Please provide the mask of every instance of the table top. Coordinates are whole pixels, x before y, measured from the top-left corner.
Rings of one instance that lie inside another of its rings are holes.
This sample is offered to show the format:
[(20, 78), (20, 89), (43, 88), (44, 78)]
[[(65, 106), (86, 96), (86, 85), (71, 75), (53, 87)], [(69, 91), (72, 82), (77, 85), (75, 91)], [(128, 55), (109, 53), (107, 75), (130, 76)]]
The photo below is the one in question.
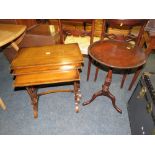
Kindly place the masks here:
[(143, 50), (139, 47), (135, 47), (132, 45), (126, 42), (116, 41), (107, 40), (105, 41), (98, 41), (93, 44), (89, 47), (89, 55), (95, 60), (100, 63), (104, 65), (112, 68), (123, 69), (130, 69), (139, 67), (146, 63), (146, 60), (147, 56)]
[(0, 47), (1, 47), (6, 44), (12, 41), (18, 37), (26, 30), (26, 26), (24, 25), (7, 24), (0, 24)]
[(61, 66), (73, 64), (83, 63), (84, 60), (78, 45), (77, 43), (72, 43), (74, 44), (59, 44), (48, 46), (38, 47), (24, 48), (20, 50), (18, 56), (12, 61), (11, 65), (11, 69), (27, 68), (34, 67), (42, 67), (53, 66), (51, 67), (57, 66)]
[(16, 77), (14, 81), (14, 87), (18, 87), (47, 84), (65, 82), (69, 82), (78, 81), (80, 80), (78, 68), (82, 66), (83, 61), (83, 57), (77, 43), (73, 43), (75, 44), (60, 44), (48, 46), (24, 48), (20, 50), (18, 56), (13, 60), (11, 64), (11, 68), (13, 71), (13, 73)]

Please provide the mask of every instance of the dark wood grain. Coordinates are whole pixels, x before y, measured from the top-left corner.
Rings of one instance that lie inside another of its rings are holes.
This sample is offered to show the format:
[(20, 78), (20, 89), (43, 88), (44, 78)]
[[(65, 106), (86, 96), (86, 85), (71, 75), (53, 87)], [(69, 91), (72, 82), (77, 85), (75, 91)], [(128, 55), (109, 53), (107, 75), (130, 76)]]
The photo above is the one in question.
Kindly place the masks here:
[[(107, 19), (103, 21), (102, 29), (101, 40), (104, 40), (106, 38), (110, 40), (120, 41), (123, 42), (127, 42), (131, 43), (132, 41), (132, 45), (136, 47), (138, 46), (142, 47), (143, 45), (142, 41), (143, 39), (144, 32), (144, 28), (148, 21), (147, 19)], [(112, 28), (116, 28), (122, 30), (128, 30), (128, 34), (126, 35), (120, 33), (118, 34), (109, 33), (108, 31), (109, 27)], [(132, 28), (139, 26), (139, 30), (136, 35), (131, 33)], [(138, 73), (141, 73), (137, 70), (136, 76), (134, 76), (131, 83), (129, 87), (131, 88), (129, 90), (132, 88), (130, 87), (134, 82), (135, 84), (136, 78), (134, 77), (138, 77)], [(125, 76), (124, 74), (121, 82), (121, 86), (119, 87), (123, 88), (123, 85), (125, 81), (127, 74)], [(96, 72), (95, 74), (94, 81), (96, 81), (98, 74), (99, 69), (96, 66)], [(120, 55), (118, 54), (120, 53), (114, 53), (116, 54), (119, 55), (118, 57), (117, 57), (116, 61), (119, 61), (120, 58), (122, 59), (123, 56), (126, 56), (126, 53), (120, 57), (119, 58)], [(135, 59), (129, 61), (133, 61), (132, 62), (134, 66), (134, 63)], [(117, 50), (116, 50), (117, 52), (119, 51)], [(128, 44), (127, 46), (129, 46)], [(111, 52), (110, 50), (109, 52)], [(124, 57), (123, 59), (125, 59)], [(112, 53), (114, 54), (113, 52)]]
[[(92, 44), (94, 40), (95, 26), (95, 20), (93, 19), (60, 19), (58, 23), (59, 23), (60, 35), (61, 44), (62, 43), (64, 43), (66, 36), (70, 35), (77, 36), (90, 36), (90, 45)], [(83, 29), (82, 30), (80, 29), (73, 29), (65, 28), (64, 24), (77, 25), (81, 25), (81, 24), (83, 25)], [(89, 79), (91, 68), (91, 58), (89, 57), (88, 67), (87, 72), (87, 82)], [(90, 27), (91, 26), (90, 30), (87, 30), (86, 27), (87, 23)]]
[[(14, 87), (26, 87), (28, 93), (31, 99), (33, 107), (34, 118), (38, 118), (38, 100), (39, 96), (51, 93), (62, 92), (70, 92), (74, 93), (75, 103), (75, 112), (79, 112), (79, 105), (81, 97), (80, 86), (80, 78), (79, 71), (82, 67), (83, 59), (81, 52), (78, 46), (78, 44), (74, 43), (76, 44), (70, 44), (64, 45), (60, 44), (48, 46), (37, 47), (33, 47), (20, 49), (18, 56), (15, 58), (11, 64), (11, 68), (13, 72), (12, 72), (15, 77), (14, 80), (14, 84), (13, 82)], [(51, 84), (56, 84), (54, 83), (60, 84), (69, 83), (67, 84), (72, 84), (74, 85), (73, 89), (67, 89), (47, 90), (49, 91), (37, 93), (36, 87)]]
[(112, 68), (127, 69), (132, 69), (141, 66), (146, 63), (146, 60), (147, 56), (143, 50), (139, 47), (133, 47), (131, 44), (124, 42), (108, 40), (106, 41), (100, 41), (96, 42), (91, 46), (89, 48), (89, 53), (91, 57), (102, 64)]
[[(116, 68), (117, 69), (131, 69), (140, 67), (146, 63), (147, 56), (144, 51), (140, 47), (136, 46), (132, 46), (132, 45), (126, 42), (110, 40), (105, 40), (101, 41), (98, 41), (89, 46), (89, 54), (91, 58), (101, 64), (106, 66), (109, 70), (104, 83), (101, 90), (94, 93), (90, 100), (85, 101), (83, 104), (84, 106), (89, 104), (97, 98), (95, 97), (102, 96), (106, 96), (111, 99), (113, 107), (120, 113), (122, 113), (122, 110), (116, 106), (115, 102), (116, 100), (114, 94), (113, 96), (109, 90), (109, 89), (112, 79), (112, 69)], [(136, 75), (135, 73), (134, 80), (135, 80), (139, 74), (140, 70), (138, 71)], [(130, 84), (130, 88), (134, 85), (133, 81), (131, 86)], [(123, 83), (126, 77), (126, 73), (123, 80)]]

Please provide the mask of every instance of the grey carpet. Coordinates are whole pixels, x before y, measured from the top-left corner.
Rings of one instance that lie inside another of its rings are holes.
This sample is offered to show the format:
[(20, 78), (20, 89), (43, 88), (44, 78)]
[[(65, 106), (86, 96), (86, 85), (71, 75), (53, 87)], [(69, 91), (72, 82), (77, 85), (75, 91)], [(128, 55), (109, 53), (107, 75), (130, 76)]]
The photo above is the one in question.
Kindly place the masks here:
[[(0, 134), (8, 135), (13, 134), (21, 135), (22, 134), (37, 134), (68, 135), (103, 135), (107, 134), (114, 135), (122, 135), (131, 134), (130, 127), (127, 110), (127, 102), (131, 95), (132, 91), (128, 92), (127, 88), (129, 85), (131, 78), (133, 74), (129, 75), (127, 80), (123, 89), (120, 89), (120, 80), (122, 76), (119, 74), (113, 74), (113, 80), (110, 89), (112, 93), (116, 96), (117, 105), (122, 109), (123, 113), (119, 114), (112, 106), (110, 99), (103, 97), (98, 97), (93, 103), (89, 105), (84, 107), (80, 104), (80, 112), (75, 114), (74, 109), (74, 97), (72, 93), (58, 93), (41, 96), (39, 100), (39, 115), (38, 119), (34, 119), (33, 116), (32, 106), (31, 106), (29, 97), (25, 90), (14, 90), (12, 86), (12, 77), (9, 72), (9, 64), (1, 51), (0, 56), (0, 95), (2, 99), (3, 99), (7, 106), (7, 111), (0, 110)], [(90, 82), (86, 82), (87, 58), (85, 58), (84, 66), (82, 70), (81, 77), (81, 91), (83, 96), (82, 101), (89, 99), (92, 94), (96, 91), (101, 89), (101, 85), (106, 75), (106, 71), (100, 71), (98, 79), (94, 84), (93, 78), (95, 67), (92, 67)], [(150, 59), (147, 66), (144, 68), (149, 69), (152, 64), (153, 60), (155, 57), (153, 54)], [(57, 89), (61, 87), (72, 87), (72, 85), (67, 86), (53, 87), (52, 88)], [(46, 88), (41, 88), (39, 91), (50, 89), (50, 87)]]

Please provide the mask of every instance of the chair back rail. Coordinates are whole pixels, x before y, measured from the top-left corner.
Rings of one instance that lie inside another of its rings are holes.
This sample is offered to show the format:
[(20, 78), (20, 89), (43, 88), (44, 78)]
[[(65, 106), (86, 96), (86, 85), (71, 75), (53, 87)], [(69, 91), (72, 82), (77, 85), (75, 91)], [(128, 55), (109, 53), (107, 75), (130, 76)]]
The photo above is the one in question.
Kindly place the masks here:
[[(59, 19), (58, 21), (60, 36), (61, 43), (64, 43), (65, 37), (69, 35), (78, 36), (90, 36), (90, 44), (94, 43), (93, 42), (94, 33), (95, 29), (95, 20), (91, 19)], [(79, 26), (77, 25), (82, 25), (83, 27), (83, 29), (77, 29), (65, 28), (64, 26), (65, 24)], [(91, 26), (90, 30), (87, 30), (86, 27), (87, 24)]]
[[(143, 19), (106, 19), (104, 20), (103, 21), (102, 31), (101, 38), (102, 40), (106, 37), (110, 39), (116, 40), (127, 41), (127, 42), (131, 41), (135, 41), (135, 46), (139, 46), (144, 32), (144, 29), (148, 21), (149, 20)], [(108, 34), (107, 31), (109, 27), (114, 28), (116, 28), (122, 30), (122, 29), (125, 30), (129, 30), (129, 32), (127, 36), (126, 36), (119, 34), (120, 35), (112, 34)], [(136, 26), (140, 26), (140, 28), (137, 36), (136, 36), (132, 34), (131, 33), (131, 29)]]

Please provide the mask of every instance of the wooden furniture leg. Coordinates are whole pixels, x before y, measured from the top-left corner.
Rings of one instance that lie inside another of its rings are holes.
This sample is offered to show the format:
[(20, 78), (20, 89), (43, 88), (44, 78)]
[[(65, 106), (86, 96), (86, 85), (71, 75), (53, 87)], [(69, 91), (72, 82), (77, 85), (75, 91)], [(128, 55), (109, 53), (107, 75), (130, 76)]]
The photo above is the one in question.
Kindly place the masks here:
[(127, 76), (127, 74), (123, 74), (123, 75), (120, 88), (123, 88), (124, 83)]
[(44, 95), (52, 93), (63, 92), (70, 92), (74, 93), (75, 101), (75, 112), (79, 112), (79, 106), (80, 100), (82, 96), (80, 90), (80, 85), (79, 81), (74, 81), (74, 89), (63, 89), (53, 90), (49, 90), (45, 92), (43, 92), (37, 93), (37, 89), (33, 87), (26, 87), (26, 89), (31, 99), (31, 103), (33, 107), (34, 118), (37, 118), (38, 116), (38, 100), (41, 95)]
[(128, 89), (130, 91), (132, 88), (138, 77), (142, 69), (142, 67), (141, 67), (139, 68), (138, 68), (133, 77)]
[(0, 108), (3, 108), (1, 109), (6, 110), (6, 106), (2, 99), (0, 97)]
[(106, 75), (106, 79), (103, 85), (102, 86), (102, 90), (99, 91), (93, 94), (92, 98), (90, 100), (86, 101), (82, 104), (84, 106), (89, 104), (94, 100), (95, 100), (96, 97), (101, 96), (106, 96), (111, 99), (113, 107), (120, 113), (122, 113), (122, 110), (118, 108), (116, 104), (115, 103), (115, 96), (112, 95), (109, 90), (109, 87), (111, 83), (112, 79), (112, 72), (111, 68), (108, 72), (107, 77)]
[(78, 82), (74, 82), (74, 88), (75, 102), (75, 112), (79, 112), (79, 106), (80, 100), (82, 96), (80, 90), (80, 86)]
[(94, 78), (94, 82), (96, 82), (98, 75), (99, 69), (100, 68), (96, 67), (95, 77)]
[(43, 92), (37, 93), (37, 89), (33, 87), (26, 87), (26, 89), (31, 99), (31, 103), (33, 107), (34, 118), (38, 118), (38, 102), (39, 96), (48, 94), (52, 93), (63, 92), (74, 92), (75, 98), (75, 112), (79, 112), (79, 106), (80, 100), (82, 96), (80, 90), (80, 86), (79, 81), (74, 81), (74, 91), (73, 89), (69, 89), (53, 90), (49, 90), (45, 92)]
[(32, 102), (31, 102), (33, 106), (34, 119), (35, 118), (39, 117), (38, 116), (38, 98), (39, 98), (37, 94), (37, 89), (36, 89), (33, 87), (26, 87), (26, 89), (30, 97)]
[(89, 56), (88, 60), (89, 58), (88, 63), (87, 76), (87, 81), (89, 81), (90, 73), (92, 60)]
[(151, 47), (150, 43), (149, 43), (147, 48), (145, 52), (146, 52), (147, 56), (148, 55), (151, 53), (152, 49), (154, 49), (154, 47)]
[(14, 51), (19, 51), (19, 49), (18, 45), (23, 39), (25, 35), (25, 34), (24, 32), (21, 36), (11, 43), (11, 46), (16, 50)]

